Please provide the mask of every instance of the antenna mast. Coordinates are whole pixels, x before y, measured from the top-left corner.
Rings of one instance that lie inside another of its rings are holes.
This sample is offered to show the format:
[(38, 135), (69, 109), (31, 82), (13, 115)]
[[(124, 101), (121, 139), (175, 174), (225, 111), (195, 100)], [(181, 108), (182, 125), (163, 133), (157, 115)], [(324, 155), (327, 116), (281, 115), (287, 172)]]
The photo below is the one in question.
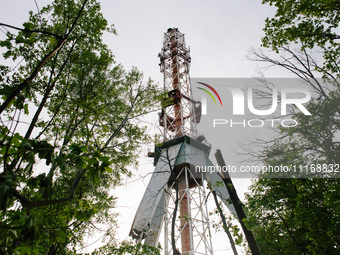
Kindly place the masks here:
[[(201, 142), (206, 138), (197, 135), (197, 125), (200, 121), (201, 115), (201, 103), (192, 99), (192, 93), (190, 83), (189, 71), (191, 59), (189, 50), (186, 46), (184, 36), (177, 28), (169, 28), (164, 36), (163, 47), (159, 55), (161, 71), (164, 75), (164, 88), (165, 96), (161, 102), (162, 109), (159, 115), (159, 124), (163, 129), (163, 143), (155, 145), (155, 150), (153, 154), (155, 168), (138, 209), (131, 228), (130, 235), (139, 242), (157, 247), (162, 225), (164, 226), (164, 255), (177, 254), (187, 255), (200, 254), (209, 255), (213, 254), (209, 220), (209, 215), (206, 201), (207, 195), (205, 188), (208, 184), (218, 195), (224, 204), (234, 211), (228, 203), (229, 195), (225, 185), (215, 185), (215, 183), (222, 183), (222, 177), (216, 173), (207, 173), (199, 170), (201, 166), (214, 166), (208, 157), (211, 149), (210, 145)], [(180, 254), (177, 249), (181, 250)]]
[(186, 47), (184, 35), (176, 28), (169, 28), (164, 35), (163, 47), (159, 55), (160, 59), (160, 65), (161, 71), (164, 75), (164, 92), (167, 93), (167, 97), (162, 100), (162, 111), (160, 115), (160, 126), (164, 127), (164, 142), (183, 135), (187, 135), (193, 138), (197, 136), (197, 129), (196, 124), (199, 122), (201, 114), (201, 103), (193, 100), (192, 95), (189, 72), (191, 59), (190, 54), (190, 50)]
[[(189, 72), (191, 59), (190, 54), (190, 50), (186, 47), (184, 35), (176, 28), (169, 28), (164, 35), (163, 47), (159, 55), (161, 72), (164, 74), (164, 91), (168, 96), (162, 100), (162, 110), (160, 116), (160, 126), (164, 127), (163, 136), (164, 142), (183, 136), (187, 136), (191, 138), (196, 138), (197, 134), (197, 120), (199, 121), (201, 114), (201, 103), (193, 100), (192, 95)], [(192, 173), (187, 165), (177, 169), (172, 169), (173, 173), (173, 177), (169, 185), (168, 192), (170, 193), (178, 189), (177, 197), (174, 202), (179, 204), (179, 234), (181, 241), (181, 249), (183, 255), (195, 254), (194, 239), (195, 232), (193, 227), (192, 216), (191, 203), (194, 198), (192, 190), (201, 189), (201, 176), (192, 177)], [(173, 209), (168, 212), (166, 224), (171, 225), (170, 223), (173, 219)], [(170, 241), (169, 227), (165, 229), (165, 243)], [(199, 190), (205, 194), (205, 189)], [(204, 209), (202, 204), (200, 210)], [(209, 229), (205, 228), (205, 231)]]

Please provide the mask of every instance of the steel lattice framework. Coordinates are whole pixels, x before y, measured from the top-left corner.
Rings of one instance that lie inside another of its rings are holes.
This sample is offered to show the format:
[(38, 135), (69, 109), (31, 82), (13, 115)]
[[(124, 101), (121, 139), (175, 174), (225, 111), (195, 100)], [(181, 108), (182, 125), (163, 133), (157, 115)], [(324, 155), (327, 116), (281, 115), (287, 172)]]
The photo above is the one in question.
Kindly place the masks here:
[(160, 115), (160, 125), (164, 127), (164, 142), (178, 136), (187, 135), (193, 137), (197, 136), (197, 130), (196, 123), (199, 122), (201, 103), (192, 100), (192, 95), (189, 72), (191, 59), (190, 54), (190, 50), (186, 47), (184, 35), (175, 28), (170, 28), (164, 35), (163, 47), (159, 55), (160, 59), (160, 65), (161, 71), (164, 75), (164, 91), (166, 96), (162, 101), (162, 111)]
[[(166, 187), (167, 198), (165, 201), (166, 214), (164, 216), (164, 254), (173, 254), (173, 251), (171, 243), (171, 236), (172, 226), (174, 222), (174, 236), (176, 243), (181, 242), (182, 254), (202, 254), (209, 255), (213, 254), (209, 220), (209, 214), (206, 201), (206, 192), (204, 183), (201, 182), (204, 178), (202, 173), (201, 176), (193, 176), (192, 171), (186, 166), (181, 168), (181, 169), (176, 177), (178, 181), (178, 187), (175, 187), (175, 182), (174, 182)], [(176, 211), (176, 203), (180, 205), (179, 212), (179, 216), (173, 223), (174, 214)], [(186, 239), (183, 235), (188, 235)], [(178, 188), (178, 194), (176, 191)]]
[(140, 204), (133, 222), (130, 234), (136, 240), (152, 246), (157, 246), (162, 226), (164, 226), (164, 255), (174, 254), (174, 248), (182, 250), (176, 254), (186, 255), (201, 254), (213, 255), (209, 223), (208, 210), (206, 203), (207, 196), (205, 188), (208, 184), (228, 207), (233, 211), (228, 202), (229, 194), (225, 185), (215, 185), (215, 183), (223, 183), (222, 178), (217, 172), (212, 173), (196, 171), (198, 166), (214, 166), (208, 158), (211, 147), (202, 141), (197, 135), (197, 125), (200, 121), (201, 115), (201, 103), (192, 99), (189, 72), (191, 59), (189, 50), (186, 46), (184, 36), (177, 28), (169, 28), (164, 36), (163, 47), (159, 55), (161, 71), (164, 75), (164, 97), (161, 103), (162, 109), (159, 115), (159, 123), (163, 128), (163, 142), (155, 146), (155, 152), (153, 153), (155, 169)]
[[(201, 103), (193, 100), (192, 95), (189, 72), (191, 59), (190, 54), (190, 50), (186, 47), (184, 35), (176, 28), (170, 28), (164, 35), (163, 47), (161, 53), (159, 54), (161, 71), (164, 75), (164, 91), (167, 96), (162, 101), (162, 111), (160, 115), (160, 125), (164, 127), (163, 138), (165, 142), (178, 137), (186, 135), (193, 138), (197, 136), (197, 124), (201, 109)], [(203, 192), (197, 196), (196, 190), (201, 191), (202, 179), (196, 179), (186, 165), (176, 171), (173, 170), (176, 177), (173, 184), (168, 184), (166, 188), (169, 197), (165, 200), (171, 203), (166, 206), (166, 216), (169, 220), (165, 222), (165, 254), (169, 254), (167, 244), (171, 235), (168, 231), (168, 226), (172, 224), (177, 225), (170, 230), (176, 235), (175, 241), (181, 240), (181, 244), (182, 254), (194, 254), (200, 250), (199, 247), (203, 245), (203, 254), (209, 254), (212, 252), (211, 247), (211, 242), (207, 242), (207, 235), (206, 230), (209, 229), (207, 213), (201, 203)], [(179, 208), (180, 219), (173, 222), (175, 219), (170, 216), (177, 211), (176, 207), (172, 208), (171, 204), (177, 204)], [(192, 204), (196, 204), (195, 213), (193, 212)], [(197, 222), (201, 222), (201, 228), (197, 228)], [(189, 187), (189, 177), (192, 184)], [(194, 241), (200, 244), (195, 246)]]

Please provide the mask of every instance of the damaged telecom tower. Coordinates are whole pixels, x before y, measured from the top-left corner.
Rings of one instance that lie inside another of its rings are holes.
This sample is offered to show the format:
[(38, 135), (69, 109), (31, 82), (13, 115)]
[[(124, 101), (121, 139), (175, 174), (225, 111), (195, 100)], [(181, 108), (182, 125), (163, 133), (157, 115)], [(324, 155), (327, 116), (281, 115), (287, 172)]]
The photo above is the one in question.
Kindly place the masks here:
[(139, 242), (143, 242), (148, 245), (157, 246), (162, 228), (164, 228), (164, 236), (163, 249), (165, 255), (176, 254), (188, 255), (197, 254), (213, 254), (209, 222), (209, 215), (206, 201), (207, 195), (206, 186), (212, 188), (225, 204), (230, 207), (227, 201), (229, 197), (227, 189), (221, 180), (221, 176), (216, 173), (204, 173), (197, 170), (197, 166), (213, 166), (208, 157), (211, 147), (203, 142), (204, 136), (198, 136), (196, 124), (200, 122), (201, 114), (201, 102), (193, 100), (190, 83), (189, 69), (191, 60), (189, 50), (186, 46), (184, 36), (177, 28), (169, 28), (165, 34), (162, 51), (159, 55), (161, 71), (164, 75), (164, 91), (166, 96), (161, 103), (162, 109), (159, 115), (159, 124), (163, 129), (163, 141), (155, 146), (154, 159), (155, 169), (137, 211), (131, 228), (130, 235)]

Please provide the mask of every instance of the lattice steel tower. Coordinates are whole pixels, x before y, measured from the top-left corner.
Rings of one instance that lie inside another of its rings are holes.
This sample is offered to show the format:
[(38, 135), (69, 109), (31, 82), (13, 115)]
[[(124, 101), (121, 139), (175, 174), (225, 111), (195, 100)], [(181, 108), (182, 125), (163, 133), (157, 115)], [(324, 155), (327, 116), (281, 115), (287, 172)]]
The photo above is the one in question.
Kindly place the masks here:
[(196, 125), (200, 122), (201, 114), (201, 102), (193, 100), (191, 91), (189, 71), (191, 59), (189, 50), (186, 46), (184, 36), (177, 28), (169, 28), (164, 37), (163, 47), (159, 55), (161, 71), (164, 75), (164, 88), (165, 96), (161, 103), (162, 109), (159, 115), (159, 125), (163, 127), (163, 141), (155, 146), (154, 159), (155, 169), (138, 209), (131, 229), (130, 235), (138, 241), (149, 245), (156, 246), (158, 242), (162, 225), (164, 226), (164, 255), (176, 254), (175, 249), (181, 250), (177, 254), (187, 255), (198, 254), (213, 254), (209, 224), (209, 217), (206, 199), (207, 194), (205, 188), (207, 184), (216, 191), (222, 200), (227, 206), (228, 193), (225, 185), (213, 185), (217, 182), (221, 182), (221, 176), (215, 173), (204, 173), (198, 170), (197, 166), (213, 166), (208, 157), (211, 149), (210, 145), (201, 142), (205, 139), (198, 135)]
[(168, 93), (168, 97), (162, 100), (162, 111), (160, 115), (160, 125), (164, 127), (164, 140), (166, 141), (182, 135), (187, 135), (194, 138), (197, 134), (197, 129), (196, 125), (200, 119), (200, 110), (201, 104), (192, 100), (192, 95), (189, 72), (191, 59), (190, 56), (190, 50), (186, 47), (184, 34), (180, 33), (177, 28), (168, 29), (168, 31), (164, 37), (163, 47), (161, 53), (159, 54), (161, 71), (164, 75), (164, 92)]

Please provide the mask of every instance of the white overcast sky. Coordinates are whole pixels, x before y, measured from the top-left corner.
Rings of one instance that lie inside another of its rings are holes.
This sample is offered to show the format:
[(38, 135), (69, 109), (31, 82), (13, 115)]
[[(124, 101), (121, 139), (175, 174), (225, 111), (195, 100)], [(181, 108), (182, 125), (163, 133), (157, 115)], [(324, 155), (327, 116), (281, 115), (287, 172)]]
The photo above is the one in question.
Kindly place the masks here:
[(245, 60), (246, 52), (252, 47), (258, 47), (261, 43), (262, 30), (265, 18), (274, 13), (274, 9), (261, 4), (261, 0), (237, 0), (199, 1), (195, 0), (183, 1), (178, 0), (172, 1), (159, 0), (147, 1), (108, 1), (102, 0), (104, 16), (111, 22), (115, 24), (118, 32), (118, 37), (110, 39), (110, 43), (118, 61), (128, 66), (135, 65), (143, 70), (146, 75), (151, 75), (155, 79), (160, 76), (158, 65), (159, 61), (157, 56), (162, 46), (163, 35), (169, 27), (177, 27), (186, 37), (186, 44), (190, 47), (192, 60), (191, 77), (250, 77), (254, 75), (255, 64)]
[[(127, 68), (136, 67), (144, 72), (145, 77), (150, 77), (161, 84), (162, 76), (159, 70), (159, 60), (157, 56), (161, 49), (164, 33), (170, 27), (177, 27), (186, 37), (186, 42), (191, 50), (191, 77), (223, 77), (227, 78), (256, 76), (256, 63), (246, 60), (247, 53), (251, 47), (258, 48), (261, 43), (265, 19), (274, 15), (275, 8), (261, 4), (261, 0), (175, 0), (171, 1), (159, 0), (101, 0), (102, 10), (109, 24), (115, 24), (119, 36), (105, 35), (105, 41), (112, 50), (116, 58), (117, 63), (121, 63)], [(120, 197), (119, 203), (121, 216), (119, 220), (121, 227), (120, 236), (124, 237), (128, 234), (135, 212), (148, 181), (146, 177), (145, 182), (135, 182), (131, 185), (126, 185), (114, 193)], [(1, 0), (0, 11), (0, 22), (20, 26), (28, 17), (28, 10), (36, 10), (35, 0)], [(141, 170), (142, 173), (152, 171), (153, 167), (150, 160), (143, 159), (142, 164), (147, 170)], [(244, 180), (235, 180), (236, 184), (240, 187), (239, 193), (242, 198), (242, 185), (244, 191)], [(44, 6), (47, 1), (36, 0), (39, 7)], [(269, 76), (282, 76), (282, 73), (270, 72)], [(0, 30), (0, 39), (4, 39), (4, 35)], [(225, 252), (215, 254), (227, 254)]]
[[(255, 64), (245, 59), (248, 50), (252, 47), (256, 48), (260, 46), (263, 33), (264, 21), (266, 17), (273, 16), (275, 8), (261, 4), (261, 0), (214, 0), (210, 1), (196, 0), (175, 0), (171, 1), (159, 0), (101, 0), (102, 10), (109, 24), (115, 24), (119, 36), (112, 35), (104, 37), (106, 42), (115, 54), (117, 62), (127, 67), (135, 66), (144, 71), (145, 76), (150, 76), (157, 81), (161, 81), (158, 65), (159, 61), (157, 56), (162, 46), (163, 35), (169, 27), (177, 27), (185, 34), (187, 44), (190, 48), (192, 60), (191, 77), (251, 77), (256, 75)], [(34, 0), (1, 0), (0, 21), (19, 26), (27, 19), (29, 10), (36, 10)], [(50, 1), (36, 0), (39, 7)]]
[[(159, 60), (157, 56), (162, 46), (164, 32), (170, 27), (177, 27), (186, 37), (186, 44), (190, 47), (192, 60), (191, 77), (252, 77), (256, 75), (256, 63), (246, 60), (246, 55), (251, 47), (258, 48), (261, 43), (265, 18), (274, 15), (275, 8), (261, 4), (261, 0), (215, 0), (211, 1), (195, 0), (175, 0), (171, 1), (159, 0), (119, 0), (101, 0), (102, 10), (109, 24), (115, 24), (119, 36), (105, 35), (105, 41), (115, 54), (117, 63), (121, 63), (127, 68), (135, 66), (142, 70), (146, 77), (151, 77), (156, 81), (160, 82), (162, 77), (159, 71)], [(36, 10), (35, 0), (1, 0), (0, 22), (20, 26), (27, 19), (29, 10)], [(36, 0), (39, 7), (50, 1)], [(269, 76), (277, 76), (277, 73), (268, 73)], [(4, 38), (4, 34), (0, 32), (0, 39)]]

